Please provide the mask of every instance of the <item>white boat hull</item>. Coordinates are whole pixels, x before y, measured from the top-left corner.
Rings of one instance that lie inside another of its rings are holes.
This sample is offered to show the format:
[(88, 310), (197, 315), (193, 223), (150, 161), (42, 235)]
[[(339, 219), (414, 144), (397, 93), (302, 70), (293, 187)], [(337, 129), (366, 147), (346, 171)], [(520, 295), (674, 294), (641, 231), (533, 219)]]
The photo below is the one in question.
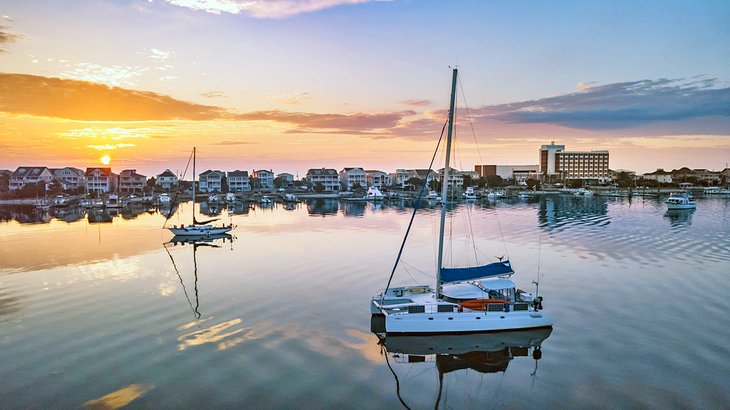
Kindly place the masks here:
[(672, 204), (668, 203), (667, 205), (667, 209), (670, 210), (683, 210), (696, 209), (696, 205), (695, 203), (683, 204)]
[(171, 227), (173, 228), (168, 228), (174, 235), (179, 236), (207, 236), (218, 235), (226, 233), (232, 230), (232, 226), (221, 227), (199, 226), (187, 226), (181, 228)]

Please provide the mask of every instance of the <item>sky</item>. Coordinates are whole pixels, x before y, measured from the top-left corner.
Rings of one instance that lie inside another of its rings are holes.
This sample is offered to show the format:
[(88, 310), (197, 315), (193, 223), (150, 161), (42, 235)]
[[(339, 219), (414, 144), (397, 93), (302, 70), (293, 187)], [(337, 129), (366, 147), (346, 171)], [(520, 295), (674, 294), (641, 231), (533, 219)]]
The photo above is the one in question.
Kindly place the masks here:
[(303, 176), (309, 168), (361, 167), (392, 172), (399, 168), (426, 168), (448, 112), (452, 67), (459, 67), (458, 103), (454, 167), (469, 171), (476, 164), (537, 164), (540, 145), (556, 142), (573, 151), (610, 150), (610, 168), (642, 172), (683, 167), (723, 170), (730, 158), (730, 1), (615, 1), (259, 0), (121, 0), (55, 1), (4, 0), (0, 2), (0, 170), (21, 166), (78, 167), (101, 166), (105, 156), (115, 172), (131, 168), (151, 177), (169, 168), (178, 174), (184, 171), (193, 146), (197, 147), (198, 173), (204, 169), (239, 170), (267, 169)]

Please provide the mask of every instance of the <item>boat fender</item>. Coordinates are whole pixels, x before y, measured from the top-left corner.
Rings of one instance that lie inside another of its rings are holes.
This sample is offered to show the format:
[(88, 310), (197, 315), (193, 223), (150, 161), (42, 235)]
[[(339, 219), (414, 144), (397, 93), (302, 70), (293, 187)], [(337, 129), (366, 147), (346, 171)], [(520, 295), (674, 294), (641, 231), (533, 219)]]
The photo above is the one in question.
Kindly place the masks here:
[(540, 346), (536, 346), (534, 350), (532, 356), (534, 360), (540, 360), (542, 356), (541, 348)]
[(532, 303), (533, 307), (536, 311), (542, 310), (543, 308), (542, 303), (543, 297), (539, 296), (535, 298)]

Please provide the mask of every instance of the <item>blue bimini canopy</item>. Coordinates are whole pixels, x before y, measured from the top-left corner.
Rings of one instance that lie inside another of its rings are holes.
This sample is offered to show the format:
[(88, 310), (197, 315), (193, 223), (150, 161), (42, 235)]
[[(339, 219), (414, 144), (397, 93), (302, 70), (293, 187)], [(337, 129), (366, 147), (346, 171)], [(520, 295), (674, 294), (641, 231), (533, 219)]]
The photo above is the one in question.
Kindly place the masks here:
[(508, 260), (496, 262), (481, 266), (461, 268), (441, 268), (441, 282), (451, 282), (462, 281), (472, 279), (491, 277), (513, 274), (514, 273)]

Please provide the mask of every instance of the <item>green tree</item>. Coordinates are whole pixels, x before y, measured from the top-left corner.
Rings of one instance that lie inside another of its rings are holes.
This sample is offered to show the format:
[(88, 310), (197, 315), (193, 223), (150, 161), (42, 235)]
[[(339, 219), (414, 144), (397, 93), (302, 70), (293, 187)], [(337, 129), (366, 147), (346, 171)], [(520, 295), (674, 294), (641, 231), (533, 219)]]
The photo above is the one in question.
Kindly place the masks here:
[(315, 192), (321, 193), (322, 192), (325, 190), (325, 186), (321, 183), (320, 184), (319, 182), (315, 184), (314, 187)]
[(486, 178), (486, 182), (487, 186), (492, 187), (498, 187), (503, 185), (503, 179), (498, 175), (488, 175)]
[(423, 184), (424, 181), (422, 179), (414, 177), (410, 177), (406, 182), (407, 185), (410, 185), (411, 190), (420, 188)]
[(464, 175), (462, 178), (462, 188), (465, 189), (468, 187), (470, 187), (472, 184), (472, 177), (469, 175)]
[(528, 189), (534, 189), (538, 190), (541, 189), (541, 183), (539, 180), (530, 178), (526, 180), (527, 185)]

